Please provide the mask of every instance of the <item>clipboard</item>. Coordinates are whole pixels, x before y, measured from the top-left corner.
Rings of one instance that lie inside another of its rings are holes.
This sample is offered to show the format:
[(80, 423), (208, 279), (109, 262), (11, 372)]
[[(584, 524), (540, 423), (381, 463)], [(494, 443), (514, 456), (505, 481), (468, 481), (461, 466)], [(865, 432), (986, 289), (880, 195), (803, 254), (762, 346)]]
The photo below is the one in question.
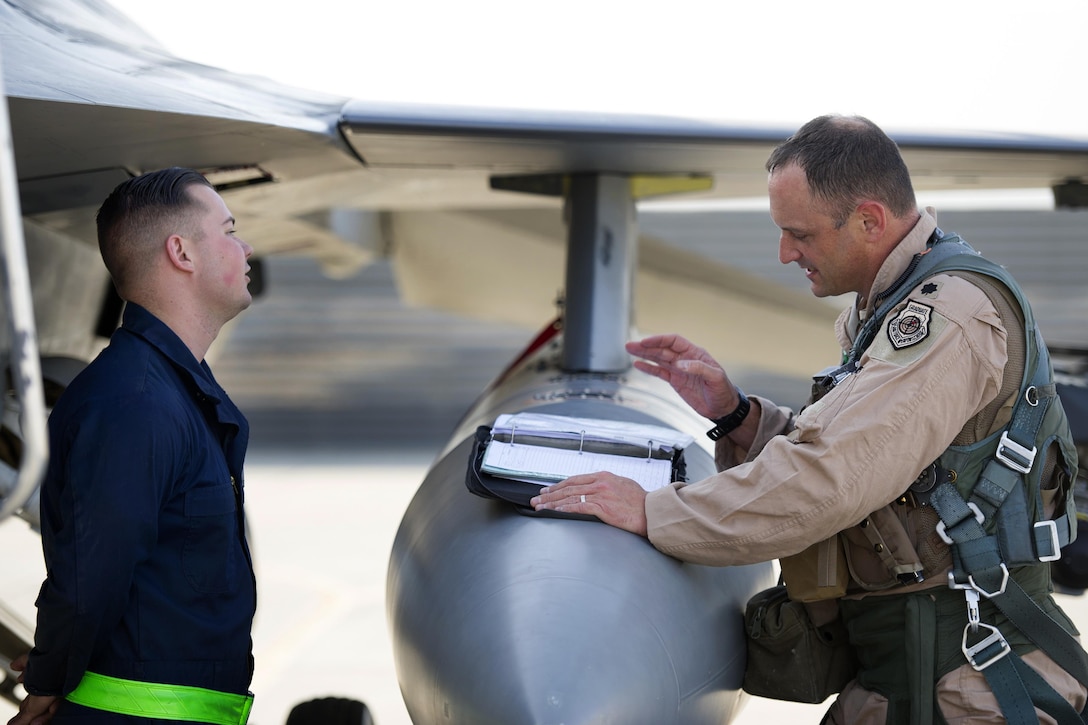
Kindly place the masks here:
[[(470, 453), (466, 478), (466, 486), (471, 493), (481, 497), (504, 501), (513, 505), (517, 513), (531, 517), (562, 518), (595, 521), (600, 520), (594, 515), (545, 510), (537, 511), (528, 502), (544, 488), (555, 480), (531, 480), (495, 475), (486, 471), (483, 462), (489, 446), (494, 440), (504, 444), (510, 442), (500, 440), (504, 435), (494, 433), (493, 428), (485, 425), (477, 427)], [(671, 481), (686, 481), (686, 467), (681, 446), (674, 449), (656, 452), (656, 456), (666, 456)], [(586, 443), (578, 441), (564, 443), (548, 437), (549, 444), (561, 449), (584, 447)], [(633, 461), (640, 461), (648, 454), (645, 448), (636, 448), (627, 452)], [(518, 434), (516, 439), (527, 445), (542, 444), (538, 438), (529, 439)], [(604, 448), (612, 453), (619, 449)], [(608, 470), (598, 467), (593, 470)]]

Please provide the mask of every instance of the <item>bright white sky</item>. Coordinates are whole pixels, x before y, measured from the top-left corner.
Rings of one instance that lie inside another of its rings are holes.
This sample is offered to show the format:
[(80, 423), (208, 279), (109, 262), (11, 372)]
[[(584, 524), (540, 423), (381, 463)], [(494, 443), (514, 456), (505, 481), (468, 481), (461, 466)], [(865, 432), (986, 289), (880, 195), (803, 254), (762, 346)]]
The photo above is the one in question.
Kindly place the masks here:
[(1088, 44), (1088, 3), (1084, 0), (983, 1), (973, 0), (915, 0), (909, 3), (856, 0), (818, 2), (791, 0), (546, 0), (290, 0), (285, 3), (249, 0), (112, 0), (114, 4), (179, 57), (352, 98), (430, 103), (646, 113), (741, 121), (761, 120), (796, 125), (826, 112), (861, 113), (889, 130), (948, 128), (1088, 136), (1088, 94), (1083, 90)]

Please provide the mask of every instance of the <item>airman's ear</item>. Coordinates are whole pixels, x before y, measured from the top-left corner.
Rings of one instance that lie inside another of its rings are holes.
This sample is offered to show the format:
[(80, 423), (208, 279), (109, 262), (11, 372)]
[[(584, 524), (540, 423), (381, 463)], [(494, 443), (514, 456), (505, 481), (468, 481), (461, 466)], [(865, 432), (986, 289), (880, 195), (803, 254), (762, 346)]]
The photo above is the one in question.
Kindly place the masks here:
[(172, 234), (165, 240), (165, 246), (168, 258), (173, 266), (182, 271), (192, 271), (193, 267), (193, 262), (190, 252), (191, 242), (189, 239), (178, 234)]

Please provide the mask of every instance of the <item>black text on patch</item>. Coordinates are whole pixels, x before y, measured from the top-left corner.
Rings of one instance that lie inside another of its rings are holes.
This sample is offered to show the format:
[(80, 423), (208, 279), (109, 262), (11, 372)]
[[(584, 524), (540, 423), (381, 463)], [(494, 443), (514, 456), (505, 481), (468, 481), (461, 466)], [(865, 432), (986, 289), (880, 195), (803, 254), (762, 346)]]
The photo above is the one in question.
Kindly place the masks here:
[(929, 332), (929, 324), (932, 311), (932, 307), (913, 301), (908, 301), (907, 305), (889, 324), (887, 328), (888, 337), (894, 348), (901, 349), (918, 343), (926, 338)]

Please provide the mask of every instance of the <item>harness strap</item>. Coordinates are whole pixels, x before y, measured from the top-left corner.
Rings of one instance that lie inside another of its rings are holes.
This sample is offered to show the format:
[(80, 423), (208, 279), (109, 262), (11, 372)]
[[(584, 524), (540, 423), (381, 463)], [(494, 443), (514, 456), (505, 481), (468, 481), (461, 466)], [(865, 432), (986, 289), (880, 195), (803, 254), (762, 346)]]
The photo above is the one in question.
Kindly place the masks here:
[(1035, 708), (1037, 707), (1053, 717), (1059, 725), (1083, 725), (1083, 719), (1070, 704), (1053, 689), (1040, 674), (1014, 654), (1010, 657), (1001, 657), (982, 670), (984, 676), (996, 697), (1007, 722), (1013, 724), (1036, 725), (1039, 721)]
[[(951, 587), (965, 589), (969, 610), (975, 605), (973, 624), (964, 629), (963, 652), (974, 668), (982, 672), (998, 700), (1006, 720), (1012, 724), (1038, 722), (1034, 708), (1038, 707), (1054, 717), (1059, 724), (1085, 723), (1085, 719), (1039, 675), (1015, 653), (997, 628), (979, 622), (977, 604), (980, 596), (986, 597), (1007, 617), (1012, 625), (1082, 684), (1088, 686), (1088, 656), (1071, 634), (1045, 612), (1009, 574), (1000, 554), (996, 538), (986, 534), (982, 527), (983, 517), (977, 506), (966, 503), (953, 485), (945, 483), (938, 487), (930, 501), (942, 518), (941, 537), (953, 543), (954, 572), (949, 575)], [(969, 645), (971, 636), (982, 640)], [(965, 574), (967, 583), (957, 580)]]
[(936, 647), (933, 642), (937, 627), (936, 607), (933, 600), (911, 597), (907, 601), (904, 613), (905, 625), (905, 652), (907, 659), (907, 680), (910, 696), (910, 725), (925, 725), (931, 722), (935, 707), (934, 673), (936, 669)]
[(136, 681), (107, 676), (87, 671), (79, 685), (65, 698), (73, 703), (100, 710), (132, 716), (166, 720), (177, 720), (220, 725), (246, 725), (253, 702), (253, 694), (241, 695), (196, 687)]
[[(953, 550), (956, 561), (950, 584), (955, 588), (972, 589), (991, 600), (1009, 619), (1012, 623), (1061, 667), (1088, 687), (1088, 656), (1072, 636), (1059, 624), (1042, 610), (1038, 605), (1009, 574), (1006, 565), (1002, 562), (996, 539), (986, 534), (979, 519), (952, 484), (941, 484), (934, 493), (931, 503), (942, 519), (946, 536), (956, 543)], [(963, 575), (954, 572), (965, 572), (967, 581), (959, 580)]]

